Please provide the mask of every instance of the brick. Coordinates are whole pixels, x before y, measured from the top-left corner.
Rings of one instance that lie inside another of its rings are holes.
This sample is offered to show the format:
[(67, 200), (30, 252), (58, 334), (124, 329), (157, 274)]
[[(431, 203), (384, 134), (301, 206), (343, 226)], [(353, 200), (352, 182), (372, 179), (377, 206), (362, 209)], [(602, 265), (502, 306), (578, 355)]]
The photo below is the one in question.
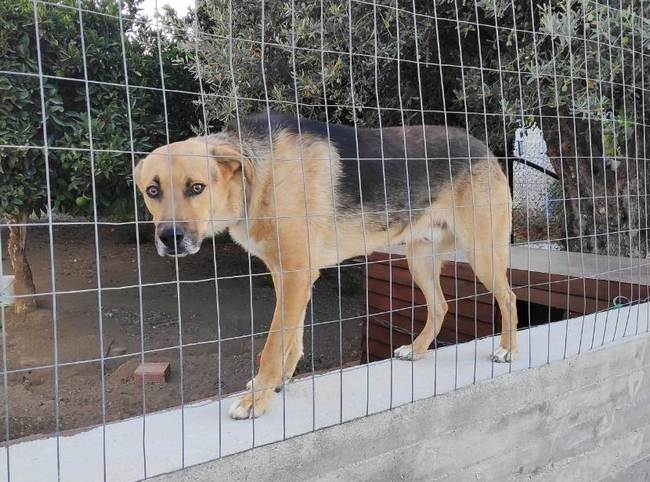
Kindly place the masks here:
[(168, 377), (170, 372), (170, 362), (145, 362), (147, 363), (142, 363), (135, 369), (134, 374), (136, 383), (140, 384), (145, 383), (166, 383)]

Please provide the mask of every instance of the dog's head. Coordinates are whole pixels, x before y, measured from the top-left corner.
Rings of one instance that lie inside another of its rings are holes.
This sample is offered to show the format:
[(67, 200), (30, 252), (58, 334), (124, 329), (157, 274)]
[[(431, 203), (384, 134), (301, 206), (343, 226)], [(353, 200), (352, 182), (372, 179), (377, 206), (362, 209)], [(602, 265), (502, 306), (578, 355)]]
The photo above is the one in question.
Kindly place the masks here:
[(198, 252), (204, 239), (222, 231), (229, 225), (241, 218), (243, 210), (243, 195), (242, 175), (247, 161), (232, 143), (207, 144), (205, 139), (195, 138), (159, 147), (138, 163), (134, 173), (134, 181), (144, 197), (146, 207), (153, 216), (157, 251), (162, 256), (183, 256)]

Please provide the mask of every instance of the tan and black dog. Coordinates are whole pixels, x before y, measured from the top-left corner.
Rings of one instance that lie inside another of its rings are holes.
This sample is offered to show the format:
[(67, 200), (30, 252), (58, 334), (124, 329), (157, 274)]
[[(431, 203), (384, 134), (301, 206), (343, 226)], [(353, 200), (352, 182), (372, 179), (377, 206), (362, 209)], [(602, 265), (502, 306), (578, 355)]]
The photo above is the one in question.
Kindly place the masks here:
[(198, 252), (204, 239), (225, 230), (250, 253), (262, 259), (272, 274), (277, 300), (271, 328), (261, 355), (259, 370), (246, 393), (230, 408), (232, 418), (259, 416), (269, 408), (275, 387), (290, 379), (303, 352), (303, 323), (312, 285), (319, 276), (319, 269), (391, 245), (405, 243), (409, 268), (428, 305), (428, 323), (412, 344), (395, 349), (396, 358), (414, 359), (426, 352), (440, 328), (448, 308), (438, 279), (443, 260), (437, 254), (457, 249), (464, 251), (480, 281), (494, 293), (503, 317), (500, 346), (493, 356), (494, 361), (509, 362), (516, 353), (517, 330), (516, 301), (506, 275), (511, 227), (511, 202), (507, 180), (493, 154), (479, 141), (461, 129), (436, 126), (389, 127), (382, 129), (360, 129), (317, 122), (281, 114), (263, 114), (241, 119), (218, 134), (190, 139), (160, 147), (138, 163), (134, 177), (155, 222), (157, 248), (160, 255), (181, 256)]

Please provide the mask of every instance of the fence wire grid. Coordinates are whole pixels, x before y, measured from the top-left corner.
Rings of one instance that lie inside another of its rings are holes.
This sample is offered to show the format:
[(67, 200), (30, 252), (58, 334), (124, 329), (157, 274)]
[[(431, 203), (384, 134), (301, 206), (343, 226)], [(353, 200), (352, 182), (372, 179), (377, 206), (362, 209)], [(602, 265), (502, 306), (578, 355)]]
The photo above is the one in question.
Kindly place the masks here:
[[(155, 3), (152, 17), (143, 13), (141, 0), (0, 0), (0, 249), (0, 319), (2, 326), (1, 472), (5, 480), (32, 480), (36, 473), (57, 480), (138, 480), (382, 411), (515, 371), (535, 367), (649, 332), (648, 176), (650, 4), (642, 0), (476, 1), (338, 0), (265, 2), (197, 1), (189, 9), (176, 11)], [(236, 216), (216, 217), (232, 199), (219, 191), (224, 173), (211, 153), (227, 138), (239, 186), (228, 185), (242, 207)], [(158, 252), (181, 251), (181, 230), (203, 223), (211, 233), (193, 256), (159, 257)], [(156, 148), (168, 167), (146, 186), (136, 186), (138, 164)], [(514, 359), (499, 346), (503, 322), (516, 314), (519, 351)], [(517, 302), (504, 307), (498, 299), (496, 263), (501, 261)], [(208, 181), (178, 185), (175, 170), (181, 156), (191, 172), (206, 170)], [(171, 210), (156, 219), (144, 203), (169, 187)], [(411, 357), (414, 342), (430, 321), (441, 325), (425, 352)], [(262, 167), (271, 165), (264, 210), (252, 203)], [(445, 219), (421, 228), (444, 192), (451, 191)], [(421, 290), (408, 268), (439, 274), (440, 286)], [(494, 170), (503, 171), (511, 197), (492, 199)], [(476, 277), (472, 267), (489, 244), (489, 276)], [(511, 232), (494, 234), (500, 216), (512, 203)], [(443, 147), (430, 145), (424, 126), (441, 126)], [(305, 297), (302, 313), (285, 313), (285, 299)], [(456, 228), (469, 211), (473, 236), (464, 239)], [(276, 355), (278, 380), (257, 374)], [(401, 188), (385, 169), (399, 164), (407, 179)], [(198, 219), (185, 214), (201, 195), (208, 198)], [(319, 262), (323, 231), (329, 233), (329, 262)], [(375, 156), (366, 157), (369, 129), (376, 129)], [(137, 380), (142, 367), (159, 371), (151, 383)], [(306, 295), (291, 290), (292, 281), (307, 276)], [(304, 242), (303, 263), (284, 265), (302, 252), (287, 240)], [(472, 148), (484, 146), (495, 156), (489, 164)], [(285, 365), (305, 345), (294, 374)], [(296, 131), (293, 145), (277, 134), (282, 128)], [(295, 179), (291, 186), (273, 176), (277, 169)], [(346, 149), (341, 147), (341, 125), (349, 126)], [(253, 393), (250, 414), (239, 397)], [(467, 202), (454, 190), (462, 186), (472, 194)], [(262, 114), (256, 131), (249, 126), (253, 114)], [(90, 474), (75, 465), (83, 453)], [(391, 201), (405, 185), (401, 207)], [(243, 157), (251, 151), (258, 157), (249, 167)], [(479, 230), (489, 216), (492, 235)], [(385, 229), (401, 222), (401, 236)], [(374, 177), (362, 166), (381, 165)], [(313, 155), (314, 136), (325, 146)], [(359, 199), (351, 215), (349, 194)], [(449, 246), (437, 245), (445, 229)], [(315, 205), (315, 190), (328, 201)], [(422, 143), (423, 150), (413, 155), (412, 144)], [(415, 253), (413, 239), (427, 244)]]

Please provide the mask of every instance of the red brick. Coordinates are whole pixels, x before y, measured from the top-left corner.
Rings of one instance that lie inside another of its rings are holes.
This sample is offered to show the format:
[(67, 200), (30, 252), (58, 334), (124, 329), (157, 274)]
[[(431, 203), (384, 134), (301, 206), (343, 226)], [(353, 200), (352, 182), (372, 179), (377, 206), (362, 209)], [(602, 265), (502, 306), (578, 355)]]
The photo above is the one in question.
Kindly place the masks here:
[(134, 374), (136, 383), (140, 384), (144, 383), (166, 383), (168, 377), (170, 372), (170, 362), (145, 362), (147, 363), (142, 363), (135, 369)]

